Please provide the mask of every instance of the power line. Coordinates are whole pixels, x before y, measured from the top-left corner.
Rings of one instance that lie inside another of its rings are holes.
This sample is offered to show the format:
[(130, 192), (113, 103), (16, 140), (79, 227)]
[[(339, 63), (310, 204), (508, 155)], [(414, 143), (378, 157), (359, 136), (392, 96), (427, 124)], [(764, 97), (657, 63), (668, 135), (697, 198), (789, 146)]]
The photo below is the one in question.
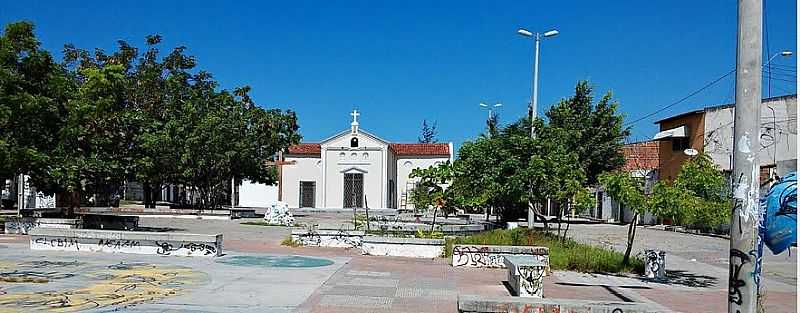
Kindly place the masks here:
[(653, 112), (639, 118), (631, 122), (626, 123), (625, 126), (629, 126), (655, 115), (669, 108), (679, 104), (697, 94), (712, 86), (718, 82), (729, 76), (734, 73), (735, 73), (735, 69), (734, 69), (719, 77), (700, 88), (696, 90), (684, 97), (657, 110)]

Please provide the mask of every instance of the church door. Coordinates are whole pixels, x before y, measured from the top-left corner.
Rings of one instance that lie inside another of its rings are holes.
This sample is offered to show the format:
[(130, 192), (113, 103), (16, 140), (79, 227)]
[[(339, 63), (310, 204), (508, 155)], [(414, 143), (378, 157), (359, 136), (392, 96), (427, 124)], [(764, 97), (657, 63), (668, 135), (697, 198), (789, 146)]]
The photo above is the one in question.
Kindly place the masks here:
[(363, 174), (359, 173), (344, 173), (344, 200), (343, 207), (348, 208), (354, 208), (352, 207), (363, 208)]
[(315, 207), (315, 182), (311, 181), (300, 181), (300, 208), (311, 208)]

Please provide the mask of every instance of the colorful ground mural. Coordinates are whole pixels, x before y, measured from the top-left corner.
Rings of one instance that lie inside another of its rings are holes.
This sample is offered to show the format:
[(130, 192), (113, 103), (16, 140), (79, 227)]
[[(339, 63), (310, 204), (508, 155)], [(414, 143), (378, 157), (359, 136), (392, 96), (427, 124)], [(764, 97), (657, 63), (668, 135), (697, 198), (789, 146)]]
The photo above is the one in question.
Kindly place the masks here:
[(145, 263), (126, 263), (106, 264), (88, 263), (77, 261), (30, 261), (20, 263), (0, 262), (0, 312), (41, 311), (68, 312), (109, 307), (118, 308), (136, 304), (158, 300), (185, 292), (187, 287), (207, 281), (208, 277), (205, 273), (194, 271), (190, 268), (168, 265), (160, 265)]

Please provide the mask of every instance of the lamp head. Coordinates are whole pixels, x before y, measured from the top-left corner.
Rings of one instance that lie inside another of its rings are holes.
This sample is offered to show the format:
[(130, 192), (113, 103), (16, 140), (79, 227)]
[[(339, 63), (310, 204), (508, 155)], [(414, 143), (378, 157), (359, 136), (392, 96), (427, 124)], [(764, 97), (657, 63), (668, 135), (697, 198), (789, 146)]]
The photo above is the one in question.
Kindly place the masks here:
[(544, 37), (551, 37), (555, 36), (559, 34), (559, 31), (554, 29), (549, 31), (548, 31), (543, 34)]
[(519, 28), (517, 31), (517, 33), (523, 36), (528, 37), (532, 37), (533, 35), (533, 33), (523, 28)]
[(482, 107), (488, 107), (488, 105), (482, 102), (478, 104)]
[(794, 52), (790, 51), (787, 50), (785, 51), (780, 52), (781, 56), (792, 56)]

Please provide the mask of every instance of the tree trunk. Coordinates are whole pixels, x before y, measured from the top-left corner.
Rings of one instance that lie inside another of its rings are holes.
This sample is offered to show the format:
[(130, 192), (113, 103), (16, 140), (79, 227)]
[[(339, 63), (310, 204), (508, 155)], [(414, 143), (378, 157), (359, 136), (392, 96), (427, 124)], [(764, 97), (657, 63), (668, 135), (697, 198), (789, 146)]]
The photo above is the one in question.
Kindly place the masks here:
[(630, 223), (628, 231), (628, 236), (627, 245), (623, 260), (623, 265), (628, 265), (629, 263), (631, 250), (632, 250), (633, 243), (635, 236), (636, 226), (639, 214), (640, 213), (636, 212), (633, 217), (632, 221)]
[(143, 193), (144, 207), (146, 208), (150, 208), (150, 204), (152, 200), (151, 185), (148, 183), (144, 183), (143, 186)]
[(431, 229), (430, 233), (433, 233), (435, 229), (436, 221), (436, 215), (438, 210), (438, 206), (435, 206), (434, 209), (432, 223)]

